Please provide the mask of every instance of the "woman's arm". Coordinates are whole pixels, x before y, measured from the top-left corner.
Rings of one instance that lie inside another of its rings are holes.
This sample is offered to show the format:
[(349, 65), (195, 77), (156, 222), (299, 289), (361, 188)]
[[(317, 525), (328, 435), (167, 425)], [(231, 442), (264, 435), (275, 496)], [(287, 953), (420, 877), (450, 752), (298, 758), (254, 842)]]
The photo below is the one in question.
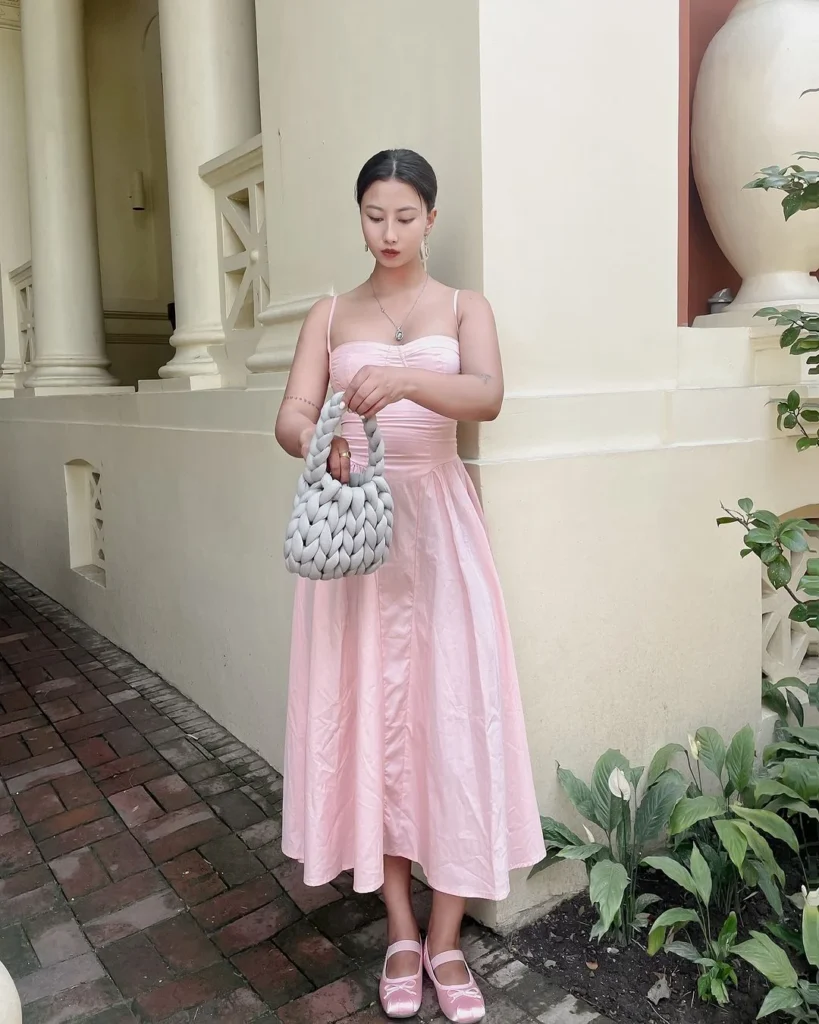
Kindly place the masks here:
[(485, 297), (473, 292), (462, 292), (460, 296), (460, 314), (459, 334), (461, 365), (460, 376), (406, 368), (365, 367), (354, 378), (345, 397), (351, 411), (366, 416), (375, 415), (388, 405), (405, 398), (448, 418), (464, 422), (494, 420), (500, 412), (504, 393), (503, 375), (496, 326), (491, 307)]
[(276, 420), (275, 435), (278, 442), (287, 453), (297, 458), (303, 458), (306, 453), (327, 394), (329, 382), (329, 364), (326, 340), (331, 299), (322, 299), (313, 306), (305, 319), (299, 337), (284, 397)]

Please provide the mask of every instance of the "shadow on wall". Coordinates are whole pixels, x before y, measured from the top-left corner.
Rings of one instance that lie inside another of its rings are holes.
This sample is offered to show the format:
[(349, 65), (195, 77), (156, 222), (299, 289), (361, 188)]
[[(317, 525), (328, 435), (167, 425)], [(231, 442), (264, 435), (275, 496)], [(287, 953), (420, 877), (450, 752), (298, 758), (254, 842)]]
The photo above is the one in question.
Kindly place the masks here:
[(712, 233), (703, 209), (693, 176), (690, 155), (691, 110), (698, 72), (707, 47), (736, 5), (737, 0), (681, 0), (680, 51), (680, 149), (679, 172), (680, 235), (679, 244), (679, 297), (678, 318), (680, 325), (690, 325), (696, 316), (709, 313), (708, 299), (720, 289), (728, 287), (736, 294), (740, 283), (739, 276), (723, 254)]

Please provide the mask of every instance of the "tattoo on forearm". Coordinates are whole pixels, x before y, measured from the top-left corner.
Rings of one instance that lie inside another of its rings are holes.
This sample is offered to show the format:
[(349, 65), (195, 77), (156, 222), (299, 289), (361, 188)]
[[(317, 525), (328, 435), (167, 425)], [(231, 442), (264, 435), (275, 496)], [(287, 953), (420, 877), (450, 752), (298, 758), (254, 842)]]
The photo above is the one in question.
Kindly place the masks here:
[(487, 384), (493, 380), (492, 376), (488, 374), (476, 374), (475, 376), (485, 384)]
[(320, 407), (311, 401), (297, 396), (289, 395), (285, 395), (282, 401), (295, 401), (304, 403), (310, 406), (316, 410), (320, 413), (321, 411)]

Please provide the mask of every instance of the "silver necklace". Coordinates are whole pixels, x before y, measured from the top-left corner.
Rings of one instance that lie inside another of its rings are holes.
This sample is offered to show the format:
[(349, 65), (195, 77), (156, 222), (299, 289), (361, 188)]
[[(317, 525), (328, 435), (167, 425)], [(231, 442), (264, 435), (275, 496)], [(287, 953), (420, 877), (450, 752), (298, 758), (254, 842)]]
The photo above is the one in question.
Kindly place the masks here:
[(403, 329), (403, 325), (409, 318), (423, 295), (430, 276), (427, 274), (421, 289), (412, 306), (399, 325), (397, 324), (384, 308), (377, 296), (372, 279), (373, 278), (369, 278), (374, 298), (382, 313), (391, 323), (395, 329), (394, 339), (399, 343), (403, 341), (404, 336)]

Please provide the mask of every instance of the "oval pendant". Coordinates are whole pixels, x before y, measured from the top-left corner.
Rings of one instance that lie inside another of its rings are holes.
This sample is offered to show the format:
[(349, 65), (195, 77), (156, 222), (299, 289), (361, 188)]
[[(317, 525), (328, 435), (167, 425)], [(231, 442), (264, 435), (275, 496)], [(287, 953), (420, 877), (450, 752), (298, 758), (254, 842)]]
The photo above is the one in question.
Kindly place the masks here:
[(404, 334), (403, 336), (403, 332), (400, 328), (395, 332), (395, 337), (396, 341), (400, 342), (403, 340)]

